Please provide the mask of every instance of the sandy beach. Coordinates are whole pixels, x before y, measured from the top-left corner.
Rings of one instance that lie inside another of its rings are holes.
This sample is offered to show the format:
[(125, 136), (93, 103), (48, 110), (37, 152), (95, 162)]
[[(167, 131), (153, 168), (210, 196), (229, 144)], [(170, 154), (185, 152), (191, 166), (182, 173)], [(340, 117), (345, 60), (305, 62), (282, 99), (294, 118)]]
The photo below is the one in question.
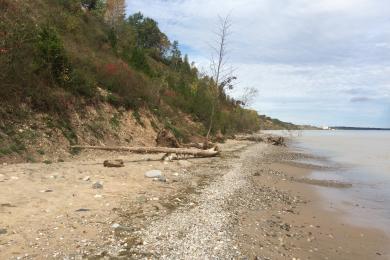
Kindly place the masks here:
[[(4, 165), (0, 167), (0, 259), (79, 259), (85, 258), (146, 259), (374, 259), (390, 259), (390, 239), (380, 230), (355, 226), (344, 219), (342, 210), (334, 207), (333, 203), (319, 196), (316, 190), (317, 185), (333, 186), (338, 189), (349, 188), (343, 184), (310, 181), (307, 177), (311, 170), (316, 166), (298, 163), (294, 160), (311, 156), (291, 151), (287, 148), (252, 142), (230, 140), (221, 145), (222, 155), (218, 158), (191, 159), (168, 162), (160, 162), (161, 155), (130, 155), (125, 153), (85, 152), (68, 162), (48, 164), (26, 164)], [(103, 168), (104, 159), (123, 159), (126, 165), (122, 168)], [(151, 170), (160, 170), (164, 178), (145, 178), (144, 173)]]

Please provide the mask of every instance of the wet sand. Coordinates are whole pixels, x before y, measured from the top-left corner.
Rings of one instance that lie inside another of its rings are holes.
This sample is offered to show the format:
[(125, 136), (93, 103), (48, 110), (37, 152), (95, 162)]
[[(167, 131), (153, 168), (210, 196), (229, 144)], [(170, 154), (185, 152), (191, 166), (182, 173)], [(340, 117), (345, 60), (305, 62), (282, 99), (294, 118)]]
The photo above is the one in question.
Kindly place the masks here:
[[(254, 177), (254, 185), (270, 186), (280, 191), (284, 191), (292, 196), (296, 196), (300, 201), (293, 210), (286, 212), (284, 208), (288, 207), (288, 203), (277, 201), (267, 210), (257, 210), (244, 211), (240, 223), (241, 250), (250, 258), (267, 259), (390, 259), (390, 239), (383, 231), (354, 225), (344, 218), (345, 214), (342, 209), (336, 208), (333, 202), (322, 197), (317, 191), (317, 186), (325, 186), (337, 189), (348, 188), (350, 184), (313, 180), (307, 178), (315, 166), (288, 160), (289, 156), (296, 158), (288, 149), (273, 148), (269, 156), (269, 161), (262, 166), (264, 174)], [(280, 160), (284, 156), (287, 160)], [(248, 240), (252, 243), (243, 242)]]

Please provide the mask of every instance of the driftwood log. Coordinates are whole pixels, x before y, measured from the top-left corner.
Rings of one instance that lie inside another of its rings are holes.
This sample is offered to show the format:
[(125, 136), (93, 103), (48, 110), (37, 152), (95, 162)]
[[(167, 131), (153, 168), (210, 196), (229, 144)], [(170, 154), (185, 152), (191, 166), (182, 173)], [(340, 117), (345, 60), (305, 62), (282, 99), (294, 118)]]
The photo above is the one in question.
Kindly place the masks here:
[(114, 168), (124, 167), (124, 161), (120, 159), (115, 159), (117, 160), (105, 160), (103, 164), (105, 168), (106, 167), (116, 167)]
[(72, 149), (91, 149), (95, 150), (116, 151), (121, 151), (137, 153), (164, 153), (168, 154), (187, 155), (191, 155), (195, 157), (212, 157), (217, 156), (221, 153), (214, 149), (207, 150), (203, 150), (192, 148), (194, 149), (180, 148), (158, 147), (117, 147), (95, 146), (82, 146), (76, 145), (78, 146), (71, 146)]
[(272, 135), (246, 135), (242, 136), (236, 136), (235, 140), (243, 140), (257, 142), (263, 142), (271, 144), (277, 146), (284, 146), (286, 145), (286, 141), (284, 137), (280, 136)]

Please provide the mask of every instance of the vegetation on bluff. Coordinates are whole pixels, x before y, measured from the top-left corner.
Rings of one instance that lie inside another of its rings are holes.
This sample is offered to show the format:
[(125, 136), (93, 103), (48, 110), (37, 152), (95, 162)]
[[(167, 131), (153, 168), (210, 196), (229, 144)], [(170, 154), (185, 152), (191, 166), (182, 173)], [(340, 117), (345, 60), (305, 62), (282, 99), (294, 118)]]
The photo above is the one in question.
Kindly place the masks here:
[[(190, 134), (206, 135), (214, 99), (218, 100), (211, 132), (227, 134), (259, 130), (261, 120), (256, 112), (242, 107), (240, 102), (230, 97), (225, 93), (216, 95), (215, 88), (219, 87), (211, 77), (203, 74), (190, 62), (188, 56), (182, 54), (177, 41), (171, 42), (165, 34), (160, 30), (156, 21), (139, 13), (125, 17), (123, 0), (0, 0), (0, 103), (0, 138), (12, 136), (12, 126), (25, 120), (33, 113), (42, 113), (48, 116), (55, 126), (61, 129), (72, 143), (78, 143), (70, 118), (73, 111), (82, 111), (88, 106), (99, 106), (107, 102), (118, 109), (131, 110), (137, 119), (142, 124), (138, 111), (142, 109), (149, 111), (157, 118), (160, 124), (170, 129), (178, 137), (185, 140)], [(188, 123), (183, 117), (189, 117), (194, 122), (198, 122), (202, 127), (196, 129), (197, 133), (186, 131)]]

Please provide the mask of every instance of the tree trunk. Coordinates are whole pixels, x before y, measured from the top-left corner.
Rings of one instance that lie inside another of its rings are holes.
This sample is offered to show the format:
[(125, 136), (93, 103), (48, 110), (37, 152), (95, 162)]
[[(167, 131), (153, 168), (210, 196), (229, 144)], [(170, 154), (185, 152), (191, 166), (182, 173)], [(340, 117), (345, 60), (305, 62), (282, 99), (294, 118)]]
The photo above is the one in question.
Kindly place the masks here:
[(215, 149), (206, 150), (194, 149), (178, 148), (158, 147), (115, 147), (93, 146), (71, 146), (72, 149), (92, 149), (96, 150), (117, 151), (122, 151), (138, 153), (172, 153), (186, 155), (192, 155), (196, 157), (213, 157), (219, 155), (220, 152), (215, 150)]

